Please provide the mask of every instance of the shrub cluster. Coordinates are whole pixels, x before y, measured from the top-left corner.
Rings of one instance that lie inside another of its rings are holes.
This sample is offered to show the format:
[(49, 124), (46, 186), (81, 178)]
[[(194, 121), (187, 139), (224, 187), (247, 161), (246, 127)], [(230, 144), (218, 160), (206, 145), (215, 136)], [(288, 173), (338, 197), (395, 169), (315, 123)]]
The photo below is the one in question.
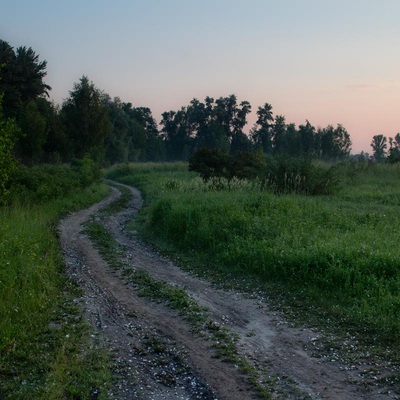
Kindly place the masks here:
[(99, 181), (102, 175), (99, 166), (89, 157), (85, 157), (81, 160), (76, 161), (70, 165), (56, 165), (46, 164), (30, 167), (19, 165), (14, 173), (12, 182), (11, 183), (9, 201), (31, 202), (40, 203), (54, 199), (63, 197), (77, 190), (87, 187), (94, 182)]
[(339, 183), (339, 178), (333, 166), (327, 168), (313, 163), (311, 159), (307, 158), (298, 158), (279, 157), (267, 159), (265, 174), (263, 178), (263, 184), (270, 188), (274, 193), (279, 194), (294, 193), (312, 195), (322, 195), (333, 194)]
[(233, 155), (229, 155), (226, 150), (219, 148), (202, 148), (192, 155), (189, 160), (189, 170), (197, 172), (205, 182), (215, 178), (224, 178), (229, 181), (234, 178), (243, 179), (255, 179), (259, 177), (265, 167), (265, 160), (262, 152), (254, 152), (240, 151)]
[[(322, 195), (333, 193), (340, 182), (333, 166), (328, 168), (316, 164), (309, 158), (270, 157), (265, 158), (263, 153), (239, 152), (234, 155), (230, 155), (223, 149), (218, 149), (203, 148), (193, 154), (189, 161), (189, 170), (197, 172), (205, 182), (213, 181), (215, 183), (225, 179), (230, 183), (233, 179), (258, 181), (262, 189), (267, 188), (277, 194), (295, 193), (299, 194)], [(215, 188), (222, 187), (222, 185), (213, 184)]]

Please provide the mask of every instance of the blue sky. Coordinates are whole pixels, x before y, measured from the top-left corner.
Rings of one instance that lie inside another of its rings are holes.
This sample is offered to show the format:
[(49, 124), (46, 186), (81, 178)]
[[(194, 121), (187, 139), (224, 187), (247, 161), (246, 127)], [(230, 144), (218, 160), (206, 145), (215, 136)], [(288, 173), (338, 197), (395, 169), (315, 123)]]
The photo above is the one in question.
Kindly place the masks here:
[(187, 105), (192, 98), (218, 97), (236, 94), (239, 101), (249, 100), (253, 109), (247, 130), (254, 124), (256, 108), (267, 102), (272, 103), (274, 114), (285, 114), (287, 122), (304, 123), (307, 118), (315, 126), (341, 123), (347, 128), (353, 141), (353, 151), (371, 151), (370, 144), (373, 135), (380, 133), (393, 137), (400, 128), (400, 0), (283, 0), (277, 1), (263, 0), (204, 0), (190, 1), (176, 0), (52, 1), (0, 0), (0, 37), (14, 47), (22, 45), (31, 46), (41, 58), (48, 61), (46, 82), (52, 87), (51, 97), (59, 104), (82, 75), (87, 75), (96, 85), (112, 97), (117, 96), (138, 106), (149, 106), (158, 122), (161, 112)]

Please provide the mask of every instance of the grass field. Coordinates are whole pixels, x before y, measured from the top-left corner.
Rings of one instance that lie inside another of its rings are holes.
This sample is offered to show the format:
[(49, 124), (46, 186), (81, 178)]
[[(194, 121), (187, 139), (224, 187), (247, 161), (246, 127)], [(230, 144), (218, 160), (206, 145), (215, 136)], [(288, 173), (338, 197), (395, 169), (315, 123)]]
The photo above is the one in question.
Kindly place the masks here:
[(179, 257), (191, 257), (190, 262), (200, 264), (207, 275), (222, 274), (238, 277), (251, 277), (260, 285), (271, 284), (305, 304), (313, 304), (322, 311), (323, 318), (330, 318), (334, 325), (343, 325), (344, 329), (351, 327), (389, 346), (400, 344), (400, 248), (397, 243), (400, 233), (400, 166), (348, 162), (336, 167), (342, 184), (335, 194), (327, 196), (276, 195), (260, 189), (251, 182), (238, 181), (214, 191), (194, 174), (188, 172), (185, 164), (142, 164), (118, 167), (109, 171), (109, 177), (137, 186), (143, 191), (147, 207), (141, 217), (143, 234)]
[(56, 228), (60, 217), (69, 211), (88, 206), (106, 196), (107, 188), (103, 185), (96, 185), (86, 189), (81, 189), (60, 199), (44, 202), (39, 205), (16, 205), (0, 208), (0, 399), (74, 399), (95, 398), (103, 398), (104, 385), (111, 380), (107, 362), (107, 354), (95, 340), (90, 338), (88, 325), (84, 321), (79, 308), (73, 300), (78, 295), (77, 290), (71, 282), (67, 280), (57, 238)]
[[(379, 353), (384, 348), (396, 355), (400, 339), (400, 249), (398, 242), (400, 227), (400, 166), (350, 163), (336, 167), (341, 181), (340, 190), (329, 196), (274, 195), (251, 182), (235, 181), (227, 185), (210, 186), (188, 170), (186, 164), (140, 164), (120, 166), (109, 170), (108, 177), (139, 187), (144, 194), (146, 206), (134, 226), (147, 238), (196, 271), (216, 280), (242, 284), (269, 294), (280, 308), (285, 305), (309, 322), (317, 317), (322, 325), (365, 336), (366, 343), (380, 343)], [(91, 334), (74, 300), (79, 292), (66, 278), (57, 238), (56, 229), (60, 216), (72, 210), (88, 206), (106, 195), (106, 186), (96, 185), (63, 195), (61, 200), (43, 194), (40, 202), (9, 205), (0, 209), (0, 399), (21, 399), (104, 398), (107, 385), (111, 379), (107, 353)], [(41, 180), (48, 188), (51, 183)]]

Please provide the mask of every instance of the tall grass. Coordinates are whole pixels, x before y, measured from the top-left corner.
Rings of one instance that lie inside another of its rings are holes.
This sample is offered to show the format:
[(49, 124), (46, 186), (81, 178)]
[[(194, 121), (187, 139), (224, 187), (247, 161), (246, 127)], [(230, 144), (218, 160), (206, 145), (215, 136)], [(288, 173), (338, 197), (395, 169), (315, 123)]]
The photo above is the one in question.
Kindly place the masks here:
[[(375, 165), (346, 163), (335, 167), (342, 180), (342, 189), (334, 195), (313, 197), (298, 195), (277, 195), (259, 190), (245, 182), (238, 182), (235, 188), (211, 190), (209, 185), (200, 183), (197, 177), (185, 172), (180, 164), (175, 170), (170, 166), (137, 166), (125, 167), (123, 181), (139, 186), (145, 192), (149, 205), (144, 216), (147, 235), (160, 238), (180, 252), (195, 254), (213, 268), (217, 267), (234, 274), (251, 275), (261, 282), (277, 282), (294, 291), (300, 291), (304, 296), (376, 335), (383, 341), (400, 343), (400, 248), (397, 243), (400, 232), (400, 214), (397, 209), (400, 203), (399, 165)], [(114, 177), (119, 175), (114, 169)]]
[[(41, 208), (36, 210), (19, 207), (4, 210), (0, 215), (0, 256), (2, 268), (0, 272), (0, 280), (2, 300), (0, 304), (2, 315), (0, 321), (1, 339), (8, 343), (6, 351), (18, 350), (14, 345), (16, 338), (21, 335), (30, 335), (32, 329), (35, 329), (35, 324), (41, 324), (41, 320), (44, 316), (43, 310), (49, 309), (49, 302), (53, 299), (57, 292), (54, 282), (58, 280), (58, 270), (54, 267), (57, 262), (57, 242), (49, 230), (47, 225), (49, 221), (45, 211)], [(30, 317), (39, 312), (38, 321)], [(25, 329), (20, 329), (22, 324)]]
[[(0, 399), (33, 399), (90, 398), (93, 389), (101, 386), (107, 375), (106, 364), (102, 359), (102, 366), (92, 360), (96, 357), (89, 351), (87, 327), (82, 321), (80, 311), (72, 300), (74, 289), (66, 277), (56, 233), (56, 227), (59, 219), (65, 212), (89, 205), (103, 197), (107, 191), (105, 186), (99, 185), (83, 189), (62, 199), (45, 202), (40, 205), (16, 205), (0, 208)], [(97, 357), (102, 358), (101, 352)]]

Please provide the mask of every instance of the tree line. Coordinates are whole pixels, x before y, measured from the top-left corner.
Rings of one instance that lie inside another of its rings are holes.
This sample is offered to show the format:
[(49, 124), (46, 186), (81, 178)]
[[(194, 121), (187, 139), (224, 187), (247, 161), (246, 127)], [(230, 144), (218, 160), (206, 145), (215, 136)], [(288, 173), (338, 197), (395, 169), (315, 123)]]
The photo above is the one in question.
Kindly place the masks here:
[(69, 93), (68, 98), (59, 106), (48, 100), (51, 87), (44, 83), (47, 65), (47, 61), (40, 61), (39, 57), (31, 48), (19, 47), (15, 50), (5, 41), (0, 40), (0, 93), (2, 97), (2, 120), (13, 120), (17, 128), (14, 133), (14, 143), (13, 154), (18, 161), (26, 165), (35, 165), (39, 163), (66, 163), (87, 155), (100, 164), (108, 165), (116, 162), (158, 160), (165, 159), (165, 150), (156, 123), (148, 107), (133, 107), (131, 103), (123, 103), (117, 98), (112, 99), (92, 83), (87, 76), (82, 76)]
[(283, 115), (273, 116), (272, 105), (268, 103), (258, 109), (256, 113), (258, 118), (254, 126), (246, 136), (243, 129), (247, 123), (247, 117), (251, 110), (251, 104), (247, 101), (238, 102), (235, 95), (215, 99), (208, 97), (202, 102), (194, 98), (187, 107), (183, 107), (178, 111), (170, 111), (162, 114), (161, 129), (167, 148), (167, 154), (171, 160), (185, 160), (200, 148), (222, 148), (232, 154), (242, 151), (262, 150), (266, 155), (309, 156), (332, 160), (337, 160), (347, 157), (351, 150), (351, 142), (350, 135), (342, 125), (332, 126), (317, 129), (308, 121), (297, 128), (294, 123), (287, 123)]
[(3, 118), (13, 119), (19, 129), (15, 138), (14, 154), (17, 160), (27, 165), (34, 165), (38, 163), (64, 163), (88, 155), (95, 161), (105, 165), (130, 161), (159, 161), (186, 160), (199, 148), (222, 148), (233, 154), (239, 151), (250, 151), (261, 149), (267, 154), (310, 155), (324, 158), (335, 159), (347, 156), (351, 148), (350, 136), (342, 125), (317, 130), (308, 121), (297, 129), (294, 124), (287, 124), (283, 115), (273, 116), (271, 105), (267, 103), (257, 111), (257, 122), (248, 135), (243, 132), (252, 106), (248, 101), (238, 102), (235, 95), (215, 99), (208, 97), (202, 102), (194, 98), (189, 105), (178, 110), (163, 113), (159, 129), (150, 109), (146, 107), (135, 107), (103, 92), (86, 76), (82, 76), (69, 93), (68, 98), (59, 106), (49, 100), (50, 86), (45, 83), (47, 61), (41, 61), (31, 47), (19, 47), (15, 50), (5, 41), (0, 40), (0, 92), (2, 96)]
[[(49, 100), (50, 86), (45, 83), (47, 62), (40, 59), (32, 48), (24, 46), (14, 49), (6, 41), (0, 40), (0, 91), (1, 99), (0, 130), (2, 137), (0, 141), (0, 165), (11, 163), (9, 159), (11, 146), (13, 159), (25, 165), (31, 166), (43, 163), (62, 164), (88, 156), (99, 165), (106, 166), (116, 163), (140, 161), (186, 161), (201, 148), (221, 149), (233, 155), (239, 152), (262, 152), (268, 155), (307, 156), (330, 160), (339, 160), (349, 156), (352, 144), (350, 136), (343, 125), (316, 128), (308, 121), (296, 127), (295, 123), (287, 123), (283, 115), (274, 116), (272, 105), (267, 102), (256, 110), (257, 119), (255, 125), (248, 133), (243, 132), (252, 108), (248, 101), (239, 101), (235, 95), (217, 98), (207, 97), (202, 101), (195, 98), (187, 105), (176, 111), (167, 111), (162, 113), (159, 127), (149, 107), (136, 107), (117, 98), (112, 98), (97, 87), (87, 76), (83, 76), (73, 86), (67, 98), (59, 106)], [(385, 159), (387, 146), (386, 138), (376, 134), (373, 139), (372, 146), (376, 160)], [(391, 159), (400, 159), (400, 133), (393, 139), (389, 139)]]
[(388, 138), (382, 134), (374, 135), (371, 142), (371, 146), (373, 150), (374, 159), (379, 162), (386, 161), (386, 160), (391, 163), (395, 163), (400, 162), (400, 133), (398, 133), (393, 137)]

